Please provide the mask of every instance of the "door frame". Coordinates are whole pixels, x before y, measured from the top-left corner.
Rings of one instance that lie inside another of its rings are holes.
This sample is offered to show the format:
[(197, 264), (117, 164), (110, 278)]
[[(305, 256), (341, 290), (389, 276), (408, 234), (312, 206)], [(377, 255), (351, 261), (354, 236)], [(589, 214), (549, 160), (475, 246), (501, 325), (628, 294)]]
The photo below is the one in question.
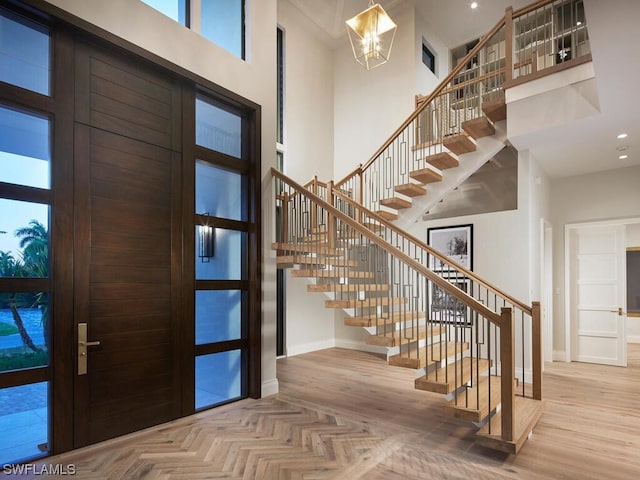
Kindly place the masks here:
[(554, 326), (553, 317), (553, 228), (551, 222), (542, 217), (540, 220), (540, 290), (542, 310), (543, 340), (543, 367), (545, 362), (553, 362), (553, 330)]
[[(571, 282), (570, 270), (571, 254), (571, 235), (573, 231), (583, 228), (603, 226), (621, 226), (625, 227), (623, 231), (623, 248), (625, 244), (625, 237), (626, 225), (640, 223), (640, 217), (627, 218), (588, 222), (575, 223), (565, 224), (564, 239), (564, 258), (565, 262), (564, 269), (564, 273), (565, 293), (564, 297), (565, 321), (565, 362), (572, 362), (572, 345), (573, 331), (574, 327), (571, 315), (572, 307), (572, 297), (571, 292), (573, 286)], [(622, 307), (626, 312), (626, 295), (623, 295), (623, 303)], [(624, 278), (626, 278), (626, 263), (623, 263), (624, 272)], [(626, 327), (623, 333), (625, 337), (624, 341), (626, 342)]]

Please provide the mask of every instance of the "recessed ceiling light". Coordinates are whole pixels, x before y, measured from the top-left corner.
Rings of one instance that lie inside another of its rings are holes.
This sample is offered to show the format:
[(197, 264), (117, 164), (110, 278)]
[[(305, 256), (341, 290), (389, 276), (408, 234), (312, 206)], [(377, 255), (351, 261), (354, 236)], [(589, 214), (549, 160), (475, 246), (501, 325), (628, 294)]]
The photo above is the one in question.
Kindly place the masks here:
[(622, 133), (618, 135), (617, 136), (618, 139), (623, 139), (627, 137), (629, 135), (626, 133)]
[(478, 3), (474, 1), (473, 3), (472, 1), (470, 5), (471, 9), (476, 9), (478, 7)]
[(624, 160), (628, 158), (628, 155), (624, 154), (625, 155), (620, 155), (619, 158), (620, 160)]

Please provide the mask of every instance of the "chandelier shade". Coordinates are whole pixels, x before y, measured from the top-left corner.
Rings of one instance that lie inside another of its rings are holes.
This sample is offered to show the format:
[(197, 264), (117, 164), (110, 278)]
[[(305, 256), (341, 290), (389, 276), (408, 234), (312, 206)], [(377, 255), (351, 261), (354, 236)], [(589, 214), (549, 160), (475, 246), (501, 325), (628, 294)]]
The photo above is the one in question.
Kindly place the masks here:
[(367, 9), (350, 19), (346, 21), (346, 25), (355, 59), (368, 70), (370, 70), (387, 62), (389, 58), (397, 27), (397, 26), (381, 6), (370, 1)]

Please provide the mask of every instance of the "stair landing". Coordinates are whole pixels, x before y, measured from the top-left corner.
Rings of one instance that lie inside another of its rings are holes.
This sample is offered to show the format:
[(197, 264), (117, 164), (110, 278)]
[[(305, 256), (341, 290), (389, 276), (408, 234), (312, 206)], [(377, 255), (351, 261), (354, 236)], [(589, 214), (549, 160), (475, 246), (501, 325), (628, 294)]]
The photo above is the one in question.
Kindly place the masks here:
[(489, 422), (476, 433), (476, 441), (481, 445), (510, 454), (517, 454), (531, 434), (533, 429), (540, 419), (543, 412), (546, 401), (516, 396), (514, 403), (515, 433), (513, 441), (508, 441), (501, 438), (501, 423), (502, 419), (501, 412), (494, 415)]

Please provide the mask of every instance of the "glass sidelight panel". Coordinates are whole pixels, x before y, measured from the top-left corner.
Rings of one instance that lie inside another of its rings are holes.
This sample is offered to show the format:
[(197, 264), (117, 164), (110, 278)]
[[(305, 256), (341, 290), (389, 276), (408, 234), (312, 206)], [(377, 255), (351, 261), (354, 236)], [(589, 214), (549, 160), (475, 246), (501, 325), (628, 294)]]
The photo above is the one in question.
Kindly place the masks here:
[(48, 381), (7, 388), (0, 389), (0, 404), (2, 408), (0, 412), (0, 457), (0, 465), (15, 463), (17, 460), (31, 458), (48, 453)]
[(50, 185), (50, 163), (51, 157), (50, 134), (50, 121), (47, 117), (26, 112), (0, 105), (0, 159), (0, 181), (15, 184), (48, 189)]
[(48, 28), (44, 26), (13, 13), (0, 9), (0, 81), (1, 81), (45, 95), (50, 95), (50, 37)]
[(48, 259), (48, 231), (49, 205), (4, 199), (0, 199), (0, 277), (39, 278), (44, 278), (48, 277), (49, 264)]
[(14, 293), (0, 292), (0, 372), (24, 369), (48, 365), (49, 361), (48, 345), (49, 317), (49, 305), (48, 294), (44, 292)]
[(196, 144), (201, 146), (233, 157), (242, 158), (242, 117), (202, 99), (197, 97), (196, 102)]
[(206, 291), (196, 291), (196, 345), (205, 344), (237, 339), (241, 338), (242, 300), (241, 290), (208, 290)]
[(222, 169), (203, 161), (196, 161), (196, 213), (204, 213), (216, 217), (242, 221), (246, 221), (246, 203), (247, 199), (246, 190), (246, 176), (241, 174)]
[[(247, 234), (244, 232), (220, 228), (196, 226), (196, 257), (195, 261), (196, 279), (201, 280), (241, 280), (246, 279), (246, 240)], [(205, 235), (201, 234), (203, 229), (210, 229)], [(202, 248), (203, 242), (209, 243)]]
[(196, 409), (203, 408), (241, 397), (242, 393), (242, 357), (240, 349), (200, 356), (195, 358), (196, 386), (195, 404)]

